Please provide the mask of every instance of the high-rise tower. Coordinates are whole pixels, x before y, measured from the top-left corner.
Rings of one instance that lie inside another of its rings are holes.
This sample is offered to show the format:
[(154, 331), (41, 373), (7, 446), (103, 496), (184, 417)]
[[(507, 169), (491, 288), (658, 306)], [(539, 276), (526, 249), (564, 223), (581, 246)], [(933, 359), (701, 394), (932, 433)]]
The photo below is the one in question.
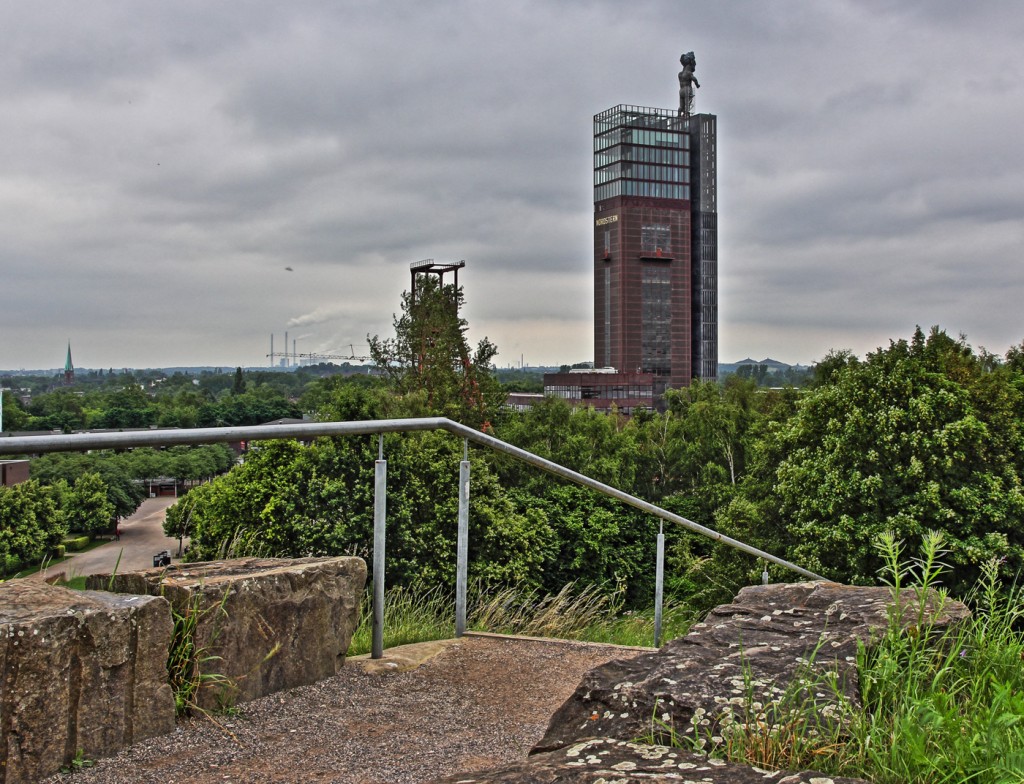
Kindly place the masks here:
[(653, 374), (655, 396), (667, 387), (687, 386), (693, 378), (714, 379), (717, 374), (717, 275), (716, 116), (708, 114), (689, 114), (693, 88), (684, 102), (683, 77), (687, 72), (684, 54), (684, 72), (680, 74), (680, 111), (625, 105), (614, 107), (594, 116), (594, 219), (595, 367), (613, 367), (620, 373)]

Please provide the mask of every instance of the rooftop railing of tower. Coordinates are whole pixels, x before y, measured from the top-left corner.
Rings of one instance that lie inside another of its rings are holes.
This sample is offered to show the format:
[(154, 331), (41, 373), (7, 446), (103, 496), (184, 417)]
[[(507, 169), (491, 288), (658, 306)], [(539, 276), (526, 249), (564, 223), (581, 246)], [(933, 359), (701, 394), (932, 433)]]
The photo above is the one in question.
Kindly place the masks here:
[(619, 105), (594, 115), (595, 135), (619, 127), (669, 128), (675, 130), (688, 130), (689, 126), (688, 118), (680, 117), (677, 110), (631, 105)]
[[(379, 457), (376, 466), (376, 489), (374, 547), (374, 624), (373, 657), (383, 656), (384, 534), (383, 498), (380, 493), (386, 493), (386, 479), (381, 478), (381, 462), (386, 470), (383, 449), (383, 434), (442, 430), (463, 439), (465, 457), (460, 465), (457, 580), (456, 591), (456, 634), (460, 636), (465, 629), (465, 603), (467, 580), (469, 476), (468, 445), (472, 443), (510, 456), (561, 478), (589, 488), (654, 516), (810, 579), (825, 579), (818, 575), (783, 559), (725, 535), (629, 494), (489, 435), (446, 418), (425, 418), (319, 423), (293, 423), (254, 426), (5, 437), (0, 440), (0, 455), (18, 455), (60, 452), (242, 442), (282, 439), (310, 440), (318, 437), (379, 435)], [(660, 640), (661, 603), (664, 536), (659, 531), (655, 605), (655, 646)]]

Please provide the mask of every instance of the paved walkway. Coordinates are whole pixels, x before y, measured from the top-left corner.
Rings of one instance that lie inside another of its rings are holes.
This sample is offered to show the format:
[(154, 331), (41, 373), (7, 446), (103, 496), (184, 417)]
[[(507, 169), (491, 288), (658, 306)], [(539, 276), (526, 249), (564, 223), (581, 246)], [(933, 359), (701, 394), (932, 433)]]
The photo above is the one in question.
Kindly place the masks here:
[(135, 514), (120, 523), (121, 535), (119, 541), (111, 541), (86, 552), (74, 555), (69, 559), (31, 576), (27, 579), (41, 579), (63, 572), (66, 578), (101, 573), (136, 571), (153, 568), (153, 556), (157, 553), (168, 549), (174, 557), (178, 552), (178, 540), (166, 537), (162, 528), (167, 508), (175, 502), (174, 497), (159, 497), (145, 500)]

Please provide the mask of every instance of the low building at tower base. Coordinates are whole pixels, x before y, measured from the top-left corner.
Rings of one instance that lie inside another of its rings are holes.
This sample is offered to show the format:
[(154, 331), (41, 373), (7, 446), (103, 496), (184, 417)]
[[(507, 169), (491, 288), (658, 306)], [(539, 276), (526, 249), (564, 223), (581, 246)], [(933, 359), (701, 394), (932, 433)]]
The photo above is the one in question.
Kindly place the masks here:
[(638, 409), (655, 410), (659, 408), (665, 389), (666, 378), (649, 373), (621, 373), (612, 368), (575, 370), (565, 373), (544, 374), (544, 395), (564, 399), (573, 404), (591, 407), (598, 411), (615, 411), (630, 416)]

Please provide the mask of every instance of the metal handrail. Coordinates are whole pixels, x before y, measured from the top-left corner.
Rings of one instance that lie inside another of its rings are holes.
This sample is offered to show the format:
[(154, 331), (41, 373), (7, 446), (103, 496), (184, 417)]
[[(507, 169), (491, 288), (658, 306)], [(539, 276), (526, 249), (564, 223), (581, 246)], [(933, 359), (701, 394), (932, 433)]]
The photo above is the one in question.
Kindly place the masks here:
[[(386, 433), (443, 430), (463, 439), (506, 454), (554, 475), (601, 493), (645, 512), (743, 552), (788, 569), (804, 577), (820, 580), (825, 578), (785, 560), (539, 456), (482, 432), (443, 417), (432, 417), (348, 422), (298, 423), (236, 427), (148, 430), (0, 438), (0, 455), (197, 444), (282, 439), (308, 439), (331, 436), (378, 435)], [(374, 654), (378, 659), (382, 643), (382, 609), (378, 612), (375, 605)], [(379, 582), (375, 571), (375, 595), (383, 592), (383, 579)], [(464, 516), (468, 498), (462, 499), (460, 487), (460, 518)], [(378, 463), (378, 486), (383, 484), (380, 472), (383, 461), (383, 446)], [(659, 533), (659, 548), (663, 546), (663, 535)], [(463, 618), (457, 610), (457, 627)], [(384, 517), (382, 507), (374, 516)], [(460, 483), (469, 482), (467, 473)]]
[(643, 500), (482, 432), (443, 417), (430, 417), (348, 422), (279, 424), (238, 427), (175, 429), (14, 437), (0, 438), (0, 454), (14, 454), (179, 445), (276, 439), (309, 439), (318, 437), (443, 430), (459, 437), (509, 455), (550, 473), (614, 498), (643, 511), (746, 553), (788, 569), (804, 577), (819, 580), (824, 578), (792, 563)]

